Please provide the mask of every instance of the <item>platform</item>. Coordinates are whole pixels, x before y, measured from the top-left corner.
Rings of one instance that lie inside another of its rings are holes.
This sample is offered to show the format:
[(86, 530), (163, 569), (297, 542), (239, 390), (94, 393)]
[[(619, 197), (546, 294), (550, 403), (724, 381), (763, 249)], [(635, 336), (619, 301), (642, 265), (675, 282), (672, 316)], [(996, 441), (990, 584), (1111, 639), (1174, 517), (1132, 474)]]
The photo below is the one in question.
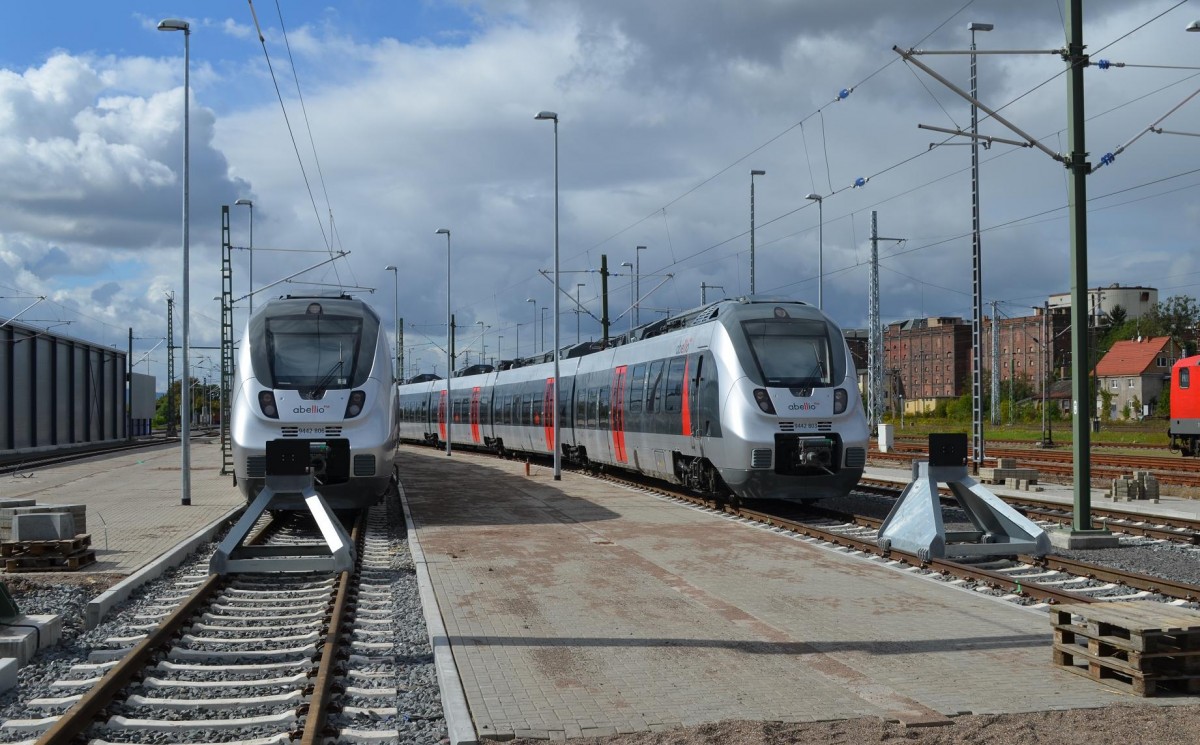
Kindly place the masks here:
[(448, 644), (480, 740), (523, 736), (554, 739), (662, 729), (731, 719), (809, 721), (871, 716), (915, 725), (935, 724), (957, 714), (1200, 702), (1200, 697), (1140, 700), (1054, 668), (1051, 625), (1044, 610), (1031, 610), (915, 575), (877, 559), (867, 559), (567, 471), (555, 483), (548, 468), (534, 466), (526, 477), (524, 463), (458, 451), (450, 458), (430, 448), (401, 447), (399, 458), (402, 488), (446, 632), (435, 646)]
[(132, 574), (150, 563), (188, 536), (195, 534), (245, 503), (229, 475), (220, 475), (221, 455), (217, 438), (194, 438), (191, 447), (191, 505), (181, 505), (181, 451), (178, 443), (115, 455), (97, 456), (68, 464), (34, 468), (0, 479), (0, 498), (21, 497), (35, 498), (39, 504), (85, 504), (86, 522), (97, 561), (68, 574)]

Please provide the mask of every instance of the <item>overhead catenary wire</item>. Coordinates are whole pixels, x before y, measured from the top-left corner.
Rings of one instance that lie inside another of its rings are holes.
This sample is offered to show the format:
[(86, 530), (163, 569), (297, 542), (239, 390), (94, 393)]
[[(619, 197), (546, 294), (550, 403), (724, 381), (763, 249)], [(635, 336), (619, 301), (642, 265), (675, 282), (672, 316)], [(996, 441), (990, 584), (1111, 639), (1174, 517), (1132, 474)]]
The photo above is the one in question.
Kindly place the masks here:
[(333, 247), (329, 237), (327, 236), (324, 224), (317, 206), (309, 178), (303, 162), (277, 78), (260, 24), (253, 6), (253, 0), (247, 0), (258, 36), (283, 115), (287, 129), (301, 172), (318, 224), (323, 242), (332, 255)]

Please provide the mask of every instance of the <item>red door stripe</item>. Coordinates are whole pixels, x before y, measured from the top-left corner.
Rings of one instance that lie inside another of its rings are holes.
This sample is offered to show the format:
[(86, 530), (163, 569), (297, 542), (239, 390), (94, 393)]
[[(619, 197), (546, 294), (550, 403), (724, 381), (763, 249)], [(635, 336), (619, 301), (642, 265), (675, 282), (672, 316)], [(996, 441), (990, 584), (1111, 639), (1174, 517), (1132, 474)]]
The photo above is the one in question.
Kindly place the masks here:
[(612, 386), (611, 416), (612, 438), (615, 457), (618, 463), (628, 463), (625, 445), (624, 402), (627, 370), (627, 366), (618, 366), (614, 371)]

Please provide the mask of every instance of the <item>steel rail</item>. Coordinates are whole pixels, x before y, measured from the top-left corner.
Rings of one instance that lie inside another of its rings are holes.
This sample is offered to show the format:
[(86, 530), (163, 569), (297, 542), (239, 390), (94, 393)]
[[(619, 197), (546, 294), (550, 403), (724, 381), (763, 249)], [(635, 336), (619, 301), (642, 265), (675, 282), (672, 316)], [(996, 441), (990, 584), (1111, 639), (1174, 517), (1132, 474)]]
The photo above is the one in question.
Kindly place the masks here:
[(351, 541), (356, 547), (356, 564), (354, 572), (344, 571), (340, 573), (320, 660), (313, 685), (313, 692), (307, 708), (307, 716), (300, 740), (302, 745), (318, 745), (326, 741), (330, 733), (325, 732), (327, 717), (333, 697), (333, 684), (338, 679), (337, 664), (343, 641), (343, 635), (353, 601), (352, 596), (352, 585), (361, 568), (362, 556), (362, 546), (365, 533), (367, 510), (361, 510), (351, 534)]
[(110, 670), (75, 704), (35, 741), (37, 745), (60, 745), (71, 742), (85, 731), (114, 699), (143, 669), (157, 651), (171, 643), (178, 631), (224, 583), (222, 576), (213, 574), (204, 583), (151, 633), (126, 655)]
[[(1200, 520), (1136, 512), (1114, 508), (1092, 507), (1093, 518), (1110, 521), (1120, 521), (1119, 525), (1108, 526), (1118, 531), (1166, 540), (1176, 543), (1200, 545)], [(1072, 504), (1027, 496), (1012, 496), (998, 495), (1008, 504), (1030, 516), (1070, 525), (1072, 517)], [(897, 496), (902, 489), (899, 483), (877, 479), (863, 478), (856, 489), (885, 496)], [(948, 489), (940, 488), (939, 493), (944, 497), (952, 496)], [(1133, 523), (1154, 523), (1154, 525), (1138, 525)]]
[(1106, 582), (1115, 582), (1138, 589), (1192, 602), (1200, 602), (1200, 586), (1124, 570), (1117, 570), (1063, 557), (1054, 556), (1036, 557), (1021, 555), (1019, 560), (1038, 565), (1054, 570), (1080, 575)]

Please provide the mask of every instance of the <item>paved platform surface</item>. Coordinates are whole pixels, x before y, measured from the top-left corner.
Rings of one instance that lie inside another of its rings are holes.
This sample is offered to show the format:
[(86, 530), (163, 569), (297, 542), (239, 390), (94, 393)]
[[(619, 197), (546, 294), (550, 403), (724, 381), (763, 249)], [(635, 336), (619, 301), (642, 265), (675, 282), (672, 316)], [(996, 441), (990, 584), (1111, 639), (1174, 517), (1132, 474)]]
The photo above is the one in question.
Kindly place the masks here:
[(86, 523), (98, 561), (70, 574), (103, 573), (130, 574), (148, 564), (187, 537), (208, 526), (245, 501), (228, 475), (220, 475), (221, 455), (217, 438), (196, 438), (191, 445), (191, 506), (181, 505), (181, 451), (178, 443), (112, 456), (99, 456), (65, 465), (40, 467), (11, 476), (0, 476), (0, 498), (27, 497), (36, 499), (38, 504), (85, 504)]
[(805, 721), (871, 716), (915, 724), (935, 722), (956, 714), (1098, 707), (1113, 704), (1196, 703), (1200, 698), (1138, 699), (1054, 668), (1048, 615), (927, 579), (884, 562), (859, 557), (567, 471), (556, 483), (549, 469), (491, 457), (402, 446), (399, 461), (403, 492), (433, 584), (446, 634), (454, 659), (479, 738), (523, 736), (553, 739), (660, 729), (730, 719)]

